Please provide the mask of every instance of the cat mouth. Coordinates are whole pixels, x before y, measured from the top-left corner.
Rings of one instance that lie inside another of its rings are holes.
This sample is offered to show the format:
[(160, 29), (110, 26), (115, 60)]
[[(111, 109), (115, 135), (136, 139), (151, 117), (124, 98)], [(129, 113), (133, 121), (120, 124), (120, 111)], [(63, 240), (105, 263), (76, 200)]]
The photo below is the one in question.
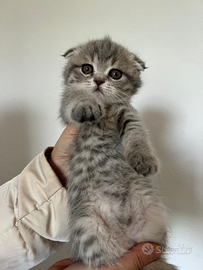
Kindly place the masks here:
[(94, 92), (98, 93), (102, 93), (100, 94), (104, 95), (102, 90), (98, 87), (92, 92), (96, 93)]

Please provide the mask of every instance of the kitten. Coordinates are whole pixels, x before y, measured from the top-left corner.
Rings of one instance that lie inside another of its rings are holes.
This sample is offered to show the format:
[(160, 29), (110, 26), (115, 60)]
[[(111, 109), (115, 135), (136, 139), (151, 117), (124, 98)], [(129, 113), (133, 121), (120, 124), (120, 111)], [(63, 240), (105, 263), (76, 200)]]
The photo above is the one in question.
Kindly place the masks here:
[[(109, 37), (99, 40), (94, 40), (67, 51), (64, 55), (68, 60), (64, 70), (64, 89), (60, 111), (61, 118), (65, 124), (72, 123), (82, 126), (76, 139), (70, 162), (70, 173), (67, 185), (69, 216), (69, 223), (70, 241), (72, 245), (72, 257), (74, 261), (81, 261), (92, 267), (99, 267), (103, 265), (114, 263), (136, 243), (147, 241), (158, 243), (162, 247), (166, 247), (166, 238), (165, 209), (157, 194), (152, 182), (148, 176), (157, 172), (158, 166), (157, 158), (153, 156), (145, 129), (143, 127), (137, 111), (130, 104), (130, 100), (142, 84), (140, 74), (146, 67), (143, 61), (124, 47), (114, 42)], [(143, 270), (176, 270), (175, 266), (169, 264), (161, 258), (144, 267)]]

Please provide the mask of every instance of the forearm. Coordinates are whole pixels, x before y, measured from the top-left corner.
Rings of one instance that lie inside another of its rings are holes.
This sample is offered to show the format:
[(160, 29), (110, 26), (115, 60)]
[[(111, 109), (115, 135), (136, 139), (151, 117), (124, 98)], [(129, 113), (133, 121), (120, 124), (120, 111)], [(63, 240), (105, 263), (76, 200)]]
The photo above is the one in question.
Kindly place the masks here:
[(68, 235), (66, 223), (68, 218), (68, 214), (66, 205), (67, 197), (66, 191), (63, 187), (47, 161), (43, 153), (40, 153), (22, 172), (22, 173), (4, 185), (0, 189), (0, 216), (4, 218), (0, 223), (0, 264), (2, 269), (17, 269), (21, 270), (30, 268), (44, 260), (61, 247), (62, 243), (68, 241), (67, 235)]
[(122, 110), (119, 115), (118, 120), (120, 131), (121, 136), (124, 148), (124, 155), (128, 161), (131, 166), (139, 173), (144, 175), (153, 174), (157, 172), (158, 168), (158, 163), (157, 158), (153, 156), (153, 152), (149, 142), (148, 136), (146, 131), (136, 110), (128, 108)]
[(150, 149), (149, 145), (147, 132), (146, 129), (145, 129), (137, 111), (132, 108), (128, 109), (122, 109), (118, 118), (120, 134), (121, 135), (124, 147), (124, 151), (128, 149), (132, 146), (134, 151), (135, 149), (139, 150), (141, 147), (145, 147), (146, 151)]
[(75, 91), (73, 90), (70, 94), (70, 92), (64, 92), (60, 109), (60, 115), (64, 123), (67, 124), (72, 123), (78, 126), (80, 125), (78, 124), (88, 121), (93, 121), (98, 119), (103, 116), (104, 116), (105, 112), (104, 106), (100, 100), (94, 96), (83, 90), (79, 90)]
[(74, 123), (72, 122), (76, 123), (78, 121), (74, 121), (73, 116), (72, 114), (75, 108), (78, 103), (79, 102), (86, 103), (84, 102), (93, 100), (95, 103), (94, 97), (87, 93), (87, 91), (81, 90), (83, 89), (75, 91), (74, 88), (72, 92), (69, 91), (71, 90), (64, 91), (61, 102), (60, 111), (60, 116), (65, 124)]

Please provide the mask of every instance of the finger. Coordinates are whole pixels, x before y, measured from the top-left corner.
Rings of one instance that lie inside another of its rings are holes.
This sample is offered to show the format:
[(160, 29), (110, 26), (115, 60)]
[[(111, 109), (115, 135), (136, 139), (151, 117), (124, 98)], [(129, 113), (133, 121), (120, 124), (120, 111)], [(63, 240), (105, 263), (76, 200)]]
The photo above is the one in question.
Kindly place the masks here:
[(72, 124), (68, 124), (66, 128), (64, 130), (61, 136), (68, 137), (69, 137), (73, 136), (77, 134), (80, 128), (81, 127)]
[[(78, 262), (78, 263), (71, 264), (70, 266), (64, 269), (65, 270), (95, 270), (95, 267), (94, 269), (90, 268), (82, 263)], [(97, 269), (99, 270), (98, 267)]]
[(68, 266), (71, 264), (71, 260), (69, 259), (64, 259), (60, 261), (59, 261), (50, 267), (48, 270), (63, 270)]
[(75, 126), (71, 124), (69, 124), (64, 130), (56, 143), (54, 148), (54, 154), (56, 154), (60, 157), (61, 154), (68, 154), (67, 150), (69, 149), (74, 142), (75, 137), (77, 134), (80, 128)]
[(56, 143), (48, 160), (52, 168), (53, 169), (60, 180), (63, 186), (66, 184), (68, 175), (69, 173), (69, 167), (68, 165), (71, 151), (74, 144), (74, 141), (75, 137), (79, 130), (79, 127), (69, 124), (64, 130), (60, 137)]
[(149, 263), (157, 259), (161, 254), (161, 249), (158, 245), (153, 243), (149, 243), (151, 247), (151, 250), (148, 249), (146, 252), (145, 247), (146, 243), (140, 243), (135, 246), (114, 265), (110, 267), (104, 267), (103, 270), (129, 270), (138, 270)]
[(57, 148), (57, 153), (59, 150), (59, 154), (64, 152), (67, 153), (67, 149), (73, 144), (75, 137), (77, 134), (80, 128), (74, 125), (70, 124), (64, 129), (64, 130), (56, 143), (55, 148)]

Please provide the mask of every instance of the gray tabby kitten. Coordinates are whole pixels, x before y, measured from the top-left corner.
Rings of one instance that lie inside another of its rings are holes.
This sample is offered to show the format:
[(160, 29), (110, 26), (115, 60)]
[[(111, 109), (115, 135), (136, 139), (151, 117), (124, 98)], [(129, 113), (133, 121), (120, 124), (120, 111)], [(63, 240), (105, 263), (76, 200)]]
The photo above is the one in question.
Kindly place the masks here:
[[(72, 256), (75, 261), (82, 261), (89, 266), (96, 267), (113, 263), (122, 256), (134, 245), (139, 242), (148, 241), (157, 243), (164, 248), (166, 244), (165, 210), (148, 175), (156, 173), (158, 166), (157, 159), (153, 156), (146, 133), (137, 112), (130, 104), (130, 99), (137, 91), (141, 84), (140, 74), (145, 68), (145, 63), (135, 55), (122, 46), (112, 42), (110, 38), (106, 38), (99, 40), (94, 40), (67, 51), (64, 55), (68, 60), (64, 70), (64, 82), (65, 86), (60, 110), (60, 114), (65, 124), (72, 123), (78, 124), (82, 127), (76, 139), (70, 162), (70, 173), (67, 185), (69, 216), (69, 223), (70, 241), (72, 245)], [(161, 258), (144, 267), (143, 270), (172, 270), (178, 269)]]

